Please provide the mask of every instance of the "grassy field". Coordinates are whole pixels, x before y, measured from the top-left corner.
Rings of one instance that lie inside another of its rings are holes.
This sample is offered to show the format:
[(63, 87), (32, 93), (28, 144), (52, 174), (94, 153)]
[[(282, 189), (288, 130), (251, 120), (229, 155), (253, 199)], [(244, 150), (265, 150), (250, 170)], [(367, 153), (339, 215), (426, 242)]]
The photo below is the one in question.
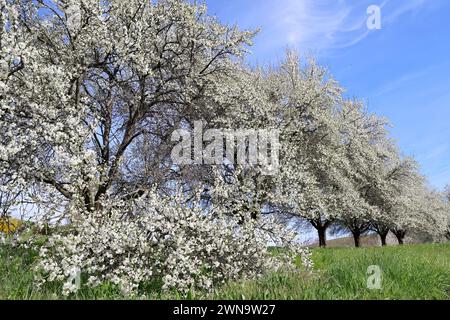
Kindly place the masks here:
[[(228, 285), (209, 295), (198, 293), (191, 294), (188, 298), (197, 299), (355, 299), (450, 299), (450, 244), (429, 244), (425, 245), (410, 245), (386, 247), (313, 249), (313, 257), (316, 272), (312, 275), (285, 274), (281, 273), (270, 275), (258, 280)], [(36, 254), (30, 251), (0, 247), (0, 299), (62, 299), (59, 285), (48, 285), (38, 289), (33, 284), (33, 275), (31, 270)], [(124, 299), (116, 288), (109, 284), (95, 289), (83, 289), (71, 299)], [(371, 290), (367, 288), (367, 268), (371, 265), (378, 265), (382, 271), (381, 290)], [(149, 285), (145, 299), (180, 298), (177, 294), (170, 295), (158, 293), (157, 285)]]

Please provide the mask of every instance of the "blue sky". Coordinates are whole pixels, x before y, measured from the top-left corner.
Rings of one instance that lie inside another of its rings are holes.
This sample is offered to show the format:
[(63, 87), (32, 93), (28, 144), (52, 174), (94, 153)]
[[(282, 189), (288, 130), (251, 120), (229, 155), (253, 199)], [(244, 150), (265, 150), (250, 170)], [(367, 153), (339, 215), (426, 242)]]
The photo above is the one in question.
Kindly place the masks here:
[[(365, 100), (371, 112), (388, 117), (393, 125), (391, 132), (406, 156), (414, 156), (421, 164), (422, 172), (428, 176), (431, 185), (440, 189), (450, 182), (450, 1), (445, 0), (264, 0), (206, 0), (209, 13), (218, 17), (220, 21), (248, 29), (262, 28), (256, 39), (248, 62), (266, 65), (279, 61), (287, 47), (298, 49), (302, 54), (314, 56), (320, 63), (328, 68), (333, 75), (347, 90), (346, 96)], [(382, 30), (368, 30), (366, 23), (368, 16), (366, 10), (371, 5), (378, 5), (381, 9)]]

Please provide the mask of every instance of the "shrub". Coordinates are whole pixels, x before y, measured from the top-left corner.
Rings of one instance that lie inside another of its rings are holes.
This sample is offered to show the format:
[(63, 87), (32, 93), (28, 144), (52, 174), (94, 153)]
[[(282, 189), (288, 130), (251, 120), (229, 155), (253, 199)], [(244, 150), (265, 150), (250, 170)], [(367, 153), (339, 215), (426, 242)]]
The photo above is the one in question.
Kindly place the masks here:
[[(64, 282), (63, 291), (65, 296), (78, 290), (74, 276), (77, 272), (81, 272), (87, 280), (85, 286), (96, 286), (108, 281), (118, 285), (126, 295), (136, 294), (143, 285), (154, 280), (162, 280), (164, 291), (175, 290), (186, 293), (190, 290), (210, 290), (230, 280), (254, 278), (282, 267), (296, 269), (294, 256), (301, 255), (303, 268), (308, 268), (311, 264), (308, 251), (293, 243), (291, 235), (283, 230), (273, 219), (242, 220), (214, 211), (206, 213), (199, 205), (193, 204), (186, 205), (185, 199), (180, 195), (168, 198), (162, 198), (151, 192), (142, 200), (131, 202), (115, 202), (105, 203), (101, 211), (83, 212), (82, 217), (72, 224), (72, 231), (56, 232), (49, 237), (48, 241), (40, 250), (40, 258), (37, 267), (39, 283), (58, 281)], [(276, 235), (283, 245), (289, 246), (289, 250), (283, 250), (284, 254), (272, 255), (267, 249), (269, 236)]]
[(13, 218), (5, 217), (4, 218), (0, 218), (0, 233), (11, 234), (15, 232), (17, 230), (22, 226), (22, 222), (19, 220)]

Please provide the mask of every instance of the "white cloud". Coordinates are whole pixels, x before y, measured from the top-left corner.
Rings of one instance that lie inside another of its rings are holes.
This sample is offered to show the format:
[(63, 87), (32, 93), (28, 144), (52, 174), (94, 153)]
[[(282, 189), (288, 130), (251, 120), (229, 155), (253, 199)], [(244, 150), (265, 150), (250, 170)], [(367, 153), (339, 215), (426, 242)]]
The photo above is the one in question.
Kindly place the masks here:
[(253, 17), (251, 19), (260, 23), (262, 30), (261, 38), (265, 41), (264, 47), (294, 46), (302, 50), (318, 50), (349, 47), (354, 45), (366, 38), (372, 32), (382, 32), (382, 30), (368, 31), (366, 24), (368, 16), (366, 11), (369, 5), (375, 4), (381, 6), (382, 22), (383, 29), (392, 24), (405, 14), (416, 12), (425, 6), (429, 6), (432, 1), (418, 0), (386, 0), (382, 1), (368, 0), (357, 1), (351, 0), (327, 0), (323, 1), (317, 0), (269, 0), (262, 3), (258, 1), (258, 7), (252, 10)]

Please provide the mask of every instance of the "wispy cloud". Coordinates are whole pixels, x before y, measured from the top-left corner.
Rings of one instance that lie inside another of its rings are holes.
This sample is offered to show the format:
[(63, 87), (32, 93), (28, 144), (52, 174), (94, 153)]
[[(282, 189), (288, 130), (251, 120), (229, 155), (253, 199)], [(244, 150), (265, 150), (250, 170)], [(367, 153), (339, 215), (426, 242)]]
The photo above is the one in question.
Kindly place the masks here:
[(445, 186), (449, 184), (450, 178), (450, 166), (446, 166), (446, 167), (441, 168), (441, 170), (435, 170), (437, 171), (435, 174), (431, 174), (429, 177), (432, 182), (433, 182), (433, 186), (437, 187), (437, 188), (442, 190), (446, 187)]
[(419, 0), (386, 0), (382, 1), (366, 0), (361, 1), (347, 0), (328, 1), (306, 0), (280, 0), (278, 1), (264, 1), (257, 10), (253, 10), (253, 18), (261, 23), (262, 31), (261, 37), (267, 42), (264, 46), (293, 46), (305, 50), (317, 50), (348, 47), (356, 44), (366, 38), (370, 33), (366, 26), (367, 18), (367, 8), (373, 4), (381, 6), (382, 22), (382, 28), (388, 27), (405, 14), (417, 12), (422, 8), (429, 5), (433, 1)]
[(449, 146), (445, 144), (446, 145), (438, 145), (433, 148), (427, 152), (427, 153), (420, 156), (419, 156), (418, 160), (425, 162), (425, 161), (429, 162), (433, 161), (438, 160), (448, 153), (449, 149)]
[[(372, 96), (373, 98), (382, 96), (396, 91), (411, 85), (413, 82), (422, 81), (427, 78), (431, 78), (435, 74), (443, 70), (448, 68), (450, 64), (450, 60), (430, 65), (424, 68), (410, 72), (404, 74), (399, 77), (389, 81), (384, 84), (376, 90)], [(424, 95), (428, 93), (425, 89), (420, 92)]]
[(388, 24), (392, 23), (401, 16), (407, 13), (415, 13), (425, 6), (431, 3), (433, 1), (419, 0), (397, 1), (391, 1), (386, 1), (389, 5), (389, 10), (385, 17), (384, 22)]
[(363, 10), (361, 17), (354, 16), (355, 5), (350, 5), (344, 1), (328, 2), (326, 6), (314, 0), (292, 1), (281, 1), (286, 2), (284, 8), (280, 11), (281, 16), (277, 24), (278, 29), (282, 30), (286, 30), (286, 40), (289, 45), (318, 49), (324, 48), (335, 45), (340, 42), (341, 46), (344, 39), (341, 39), (342, 35), (362, 31), (365, 33), (364, 27), (365, 18)]

